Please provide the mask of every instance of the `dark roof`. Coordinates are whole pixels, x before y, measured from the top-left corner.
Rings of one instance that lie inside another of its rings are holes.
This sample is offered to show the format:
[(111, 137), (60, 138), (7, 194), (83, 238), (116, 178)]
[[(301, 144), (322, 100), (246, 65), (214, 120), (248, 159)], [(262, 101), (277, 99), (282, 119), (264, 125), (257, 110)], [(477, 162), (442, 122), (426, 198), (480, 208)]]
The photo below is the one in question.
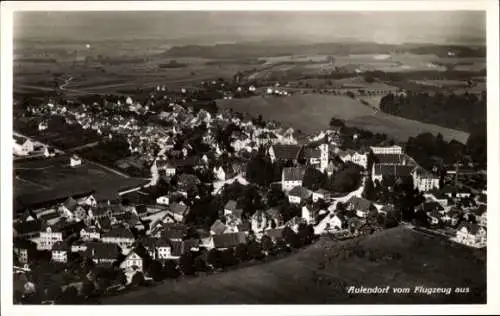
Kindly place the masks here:
[(306, 147), (303, 151), (303, 157), (308, 159), (309, 158), (320, 158), (321, 156), (321, 150), (317, 149), (319, 148), (315, 148)]
[(305, 173), (305, 169), (301, 167), (285, 167), (287, 168), (283, 168), (283, 177), (284, 181), (298, 181), (303, 179)]
[(301, 146), (295, 145), (286, 145), (278, 144), (272, 146), (276, 159), (281, 160), (292, 160), (297, 159), (301, 149)]
[(431, 201), (429, 202), (425, 202), (420, 205), (419, 208), (425, 212), (431, 212), (434, 210), (438, 210), (436, 211), (443, 210), (443, 207), (437, 202)]
[(88, 242), (87, 247), (86, 254), (92, 258), (97, 259), (117, 259), (121, 253), (121, 249), (118, 245), (113, 243), (93, 242)]
[(191, 251), (192, 248), (198, 248), (199, 246), (199, 241), (195, 239), (191, 238), (191, 239), (184, 240), (182, 243), (182, 253), (184, 253), (190, 251)]
[(171, 255), (174, 256), (181, 256), (182, 252), (182, 248), (183, 242), (181, 241), (171, 241)]
[(237, 232), (239, 233), (231, 233), (218, 235), (214, 235), (213, 237), (214, 247), (217, 248), (230, 248), (235, 247), (240, 244), (242, 243), (246, 243), (246, 237), (245, 233), (241, 232)]
[(14, 238), (13, 241), (13, 248), (24, 249), (36, 249), (36, 243), (33, 242), (29, 240), (22, 238)]
[(183, 185), (190, 186), (197, 185), (201, 183), (201, 182), (197, 176), (192, 174), (180, 174), (178, 178), (178, 183)]
[(226, 226), (221, 220), (217, 219), (212, 225), (211, 227), (211, 231), (212, 231), (216, 234), (223, 234), (227, 227)]
[(39, 219), (43, 221), (48, 221), (52, 219), (54, 219), (60, 217), (59, 213), (57, 212), (52, 212), (50, 213), (49, 213), (39, 216)]
[(403, 177), (410, 177), (413, 169), (414, 168), (410, 166), (396, 165), (385, 165), (375, 164), (374, 169), (376, 175), (388, 176)]
[(119, 225), (120, 226), (116, 226), (112, 227), (112, 229), (104, 234), (103, 235), (102, 237), (123, 238), (127, 238), (134, 239), (134, 235), (132, 233), (129, 229)]
[(296, 186), (289, 192), (289, 196), (294, 196), (299, 197), (302, 199), (306, 199), (312, 195), (312, 191), (308, 190), (308, 189), (301, 186)]
[(354, 209), (362, 211), (368, 211), (372, 206), (372, 202), (366, 199), (355, 196), (353, 196), (346, 202), (349, 204), (353, 204), (351, 205), (355, 208)]

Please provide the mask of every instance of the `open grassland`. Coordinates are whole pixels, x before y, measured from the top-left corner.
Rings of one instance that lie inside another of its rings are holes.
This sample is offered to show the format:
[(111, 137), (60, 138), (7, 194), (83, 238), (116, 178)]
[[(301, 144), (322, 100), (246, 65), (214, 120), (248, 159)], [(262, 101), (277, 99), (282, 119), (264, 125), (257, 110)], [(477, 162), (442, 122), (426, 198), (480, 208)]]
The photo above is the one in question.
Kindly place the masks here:
[[(167, 281), (159, 286), (143, 289), (103, 300), (102, 304), (444, 304), (448, 303), (477, 304), (486, 302), (486, 271), (485, 252), (471, 249), (401, 227), (398, 227), (356, 240), (342, 241), (322, 240), (311, 246), (287, 257), (271, 262), (214, 275), (177, 281)], [(348, 294), (346, 289), (351, 286), (411, 288), (409, 294), (393, 294), (392, 290), (385, 295)], [(412, 293), (415, 286), (434, 287), (469, 288), (469, 293), (444, 295), (440, 294), (429, 295)]]
[(429, 132), (434, 134), (441, 133), (446, 140), (454, 139), (465, 144), (468, 137), (468, 133), (406, 119), (386, 114), (363, 104), (357, 100), (342, 96), (308, 94), (283, 97), (270, 97), (260, 96), (243, 99), (219, 100), (218, 105), (223, 108), (231, 108), (236, 111), (256, 115), (260, 114), (266, 119), (272, 119), (307, 133), (314, 133), (328, 128), (330, 119), (334, 117), (345, 120), (348, 125), (375, 132), (384, 133), (400, 141), (405, 141), (411, 136), (415, 136), (424, 132)]
[(129, 188), (147, 183), (144, 179), (131, 178), (127, 176), (113, 171), (96, 163), (84, 160), (81, 166), (73, 167), (69, 165), (70, 160), (68, 155), (56, 156), (58, 157), (48, 158), (17, 160), (14, 163), (14, 199), (17, 207), (21, 208), (33, 204), (41, 203), (62, 197), (78, 194), (90, 191), (96, 191), (96, 198), (109, 199), (115, 199), (119, 189)]

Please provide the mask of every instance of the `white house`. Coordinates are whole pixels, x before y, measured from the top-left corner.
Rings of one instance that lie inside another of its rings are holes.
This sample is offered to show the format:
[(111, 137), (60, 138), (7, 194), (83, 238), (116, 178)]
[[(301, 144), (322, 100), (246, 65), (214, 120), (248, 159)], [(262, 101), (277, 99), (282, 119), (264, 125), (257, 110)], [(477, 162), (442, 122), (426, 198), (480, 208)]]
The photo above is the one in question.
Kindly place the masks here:
[(41, 131), (46, 130), (48, 127), (48, 125), (46, 121), (41, 121), (43, 122), (40, 122), (38, 126), (38, 130)]
[(81, 158), (76, 155), (72, 155), (70, 158), (70, 166), (73, 167), (79, 166), (83, 163), (82, 162)]
[(369, 156), (365, 153), (362, 154), (355, 151), (349, 150), (339, 154), (340, 159), (344, 162), (351, 162), (360, 166), (364, 168), (365, 170), (367, 167), (368, 157)]
[(301, 215), (302, 219), (304, 219), (307, 224), (316, 224), (318, 215), (319, 215), (319, 210), (314, 207), (310, 205), (303, 205), (301, 211)]
[(51, 252), (52, 258), (53, 261), (62, 263), (66, 263), (68, 260), (68, 253), (69, 247), (64, 242), (60, 241), (55, 244)]
[(116, 244), (122, 248), (126, 249), (132, 246), (134, 242), (135, 238), (130, 230), (122, 226), (114, 226), (111, 230), (107, 232), (102, 235), (101, 239), (103, 243), (111, 243)]
[(459, 227), (456, 234), (456, 241), (469, 246), (478, 246), (486, 244), (486, 228), (475, 224), (465, 223)]
[(162, 205), (169, 205), (169, 197), (165, 195), (163, 196), (161, 196), (156, 199), (156, 203)]
[(82, 228), (80, 232), (80, 238), (84, 240), (96, 239), (100, 239), (101, 235), (99, 231), (97, 229), (93, 228)]
[(34, 143), (30, 140), (23, 137), (20, 137), (14, 136), (13, 149), (14, 154), (20, 156), (25, 156), (29, 154), (34, 151)]
[(120, 264), (120, 268), (123, 270), (128, 271), (134, 270), (141, 271), (143, 270), (143, 258), (136, 253), (135, 251), (131, 251), (126, 257), (124, 261)]
[(290, 203), (295, 204), (299, 204), (311, 197), (313, 192), (308, 189), (301, 186), (297, 186), (291, 189), (288, 193), (288, 198)]

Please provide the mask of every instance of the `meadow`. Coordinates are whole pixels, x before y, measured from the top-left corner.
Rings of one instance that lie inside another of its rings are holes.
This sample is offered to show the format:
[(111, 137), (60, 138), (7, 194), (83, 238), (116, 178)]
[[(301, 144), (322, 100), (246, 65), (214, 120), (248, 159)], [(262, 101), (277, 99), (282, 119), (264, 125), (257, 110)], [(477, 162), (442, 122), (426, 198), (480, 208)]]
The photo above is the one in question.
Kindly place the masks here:
[(467, 142), (468, 134), (464, 132), (389, 115), (363, 104), (357, 100), (348, 97), (316, 94), (298, 94), (286, 97), (259, 96), (243, 99), (218, 100), (218, 105), (222, 108), (231, 108), (236, 111), (253, 115), (262, 115), (264, 119), (280, 121), (284, 126), (289, 126), (306, 133), (314, 133), (328, 128), (330, 119), (334, 117), (344, 120), (348, 126), (358, 127), (376, 133), (384, 133), (393, 138), (400, 141), (405, 141), (410, 137), (426, 132), (434, 134), (441, 133), (446, 141), (453, 139), (463, 143)]

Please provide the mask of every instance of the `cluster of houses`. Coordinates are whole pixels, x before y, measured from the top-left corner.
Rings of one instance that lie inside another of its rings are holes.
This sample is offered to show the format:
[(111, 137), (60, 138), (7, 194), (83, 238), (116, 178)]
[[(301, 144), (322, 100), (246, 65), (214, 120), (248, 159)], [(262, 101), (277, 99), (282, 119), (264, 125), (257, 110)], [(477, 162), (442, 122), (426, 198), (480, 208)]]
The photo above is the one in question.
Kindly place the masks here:
[[(359, 189), (341, 198), (334, 198), (331, 192), (325, 189), (311, 190), (303, 186), (306, 169), (311, 167), (328, 176), (333, 175), (338, 168), (337, 158), (344, 162), (354, 163), (366, 171), (363, 183), (369, 180), (379, 186), (385, 178), (410, 178), (415, 188), (425, 193), (426, 201), (414, 211), (425, 213), (431, 225), (445, 224), (456, 229), (455, 240), (471, 246), (478, 246), (486, 243), (486, 194), (470, 199), (470, 193), (439, 187), (439, 178), (421, 167), (398, 146), (371, 147), (368, 151), (341, 150), (339, 130), (329, 130), (312, 137), (307, 144), (302, 144), (295, 138), (293, 129), (284, 129), (269, 123), (263, 127), (229, 113), (211, 114), (204, 110), (195, 113), (188, 107), (172, 103), (169, 111), (161, 112), (156, 116), (165, 124), (142, 124), (133, 118), (126, 118), (119, 115), (101, 116), (84, 107), (69, 110), (62, 106), (50, 104), (49, 108), (54, 114), (64, 115), (68, 124), (78, 124), (85, 128), (93, 129), (105, 137), (120, 134), (127, 136), (130, 154), (138, 154), (150, 161), (151, 179), (150, 187), (156, 185), (161, 177), (177, 177), (177, 190), (166, 195), (160, 194), (154, 197), (152, 205), (96, 200), (92, 194), (69, 197), (52, 205), (30, 211), (14, 222), (14, 251), (19, 264), (29, 264), (34, 251), (50, 252), (52, 261), (66, 264), (76, 255), (89, 258), (97, 265), (118, 265), (125, 273), (130, 283), (133, 275), (144, 270), (145, 253), (137, 249), (145, 249), (147, 256), (164, 264), (170, 261), (178, 262), (183, 253), (205, 249), (225, 250), (248, 242), (250, 234), (258, 240), (268, 235), (273, 242), (283, 237), (283, 231), (287, 226), (297, 233), (301, 223), (313, 226), (315, 233), (344, 232), (355, 235), (372, 232), (377, 226), (373, 219), (396, 211), (392, 205), (379, 205), (362, 197)], [(279, 186), (290, 203), (300, 209), (300, 215), (285, 221), (278, 209), (256, 210), (249, 216), (244, 216), (243, 206), (234, 200), (228, 200), (221, 212), (222, 216), (213, 222), (208, 230), (196, 229), (186, 224), (186, 219), (191, 212), (189, 199), (199, 199), (195, 189), (202, 183), (197, 176), (180, 171), (186, 166), (210, 169), (216, 181), (224, 181), (238, 174), (244, 174), (245, 166), (242, 162), (222, 165), (218, 160), (224, 153), (235, 161), (262, 148), (266, 147), (266, 153), (272, 163), (284, 162)], [(196, 157), (188, 140), (174, 150), (184, 128), (195, 128), (202, 125), (207, 126), (201, 139), (210, 149), (211, 153)], [(238, 128), (232, 132), (230, 145), (234, 150), (233, 154), (225, 153), (215, 136), (216, 129), (231, 124)], [(140, 106), (129, 97), (123, 103), (131, 111), (151, 111), (155, 105)], [(20, 153), (28, 153), (34, 150), (32, 144), (19, 140), (15, 148)], [(72, 156), (69, 163), (76, 168), (82, 163), (80, 157)], [(367, 171), (371, 154), (373, 158), (371, 169)], [(160, 151), (153, 155), (153, 147), (158, 147)], [(54, 153), (46, 149), (46, 157)]]

